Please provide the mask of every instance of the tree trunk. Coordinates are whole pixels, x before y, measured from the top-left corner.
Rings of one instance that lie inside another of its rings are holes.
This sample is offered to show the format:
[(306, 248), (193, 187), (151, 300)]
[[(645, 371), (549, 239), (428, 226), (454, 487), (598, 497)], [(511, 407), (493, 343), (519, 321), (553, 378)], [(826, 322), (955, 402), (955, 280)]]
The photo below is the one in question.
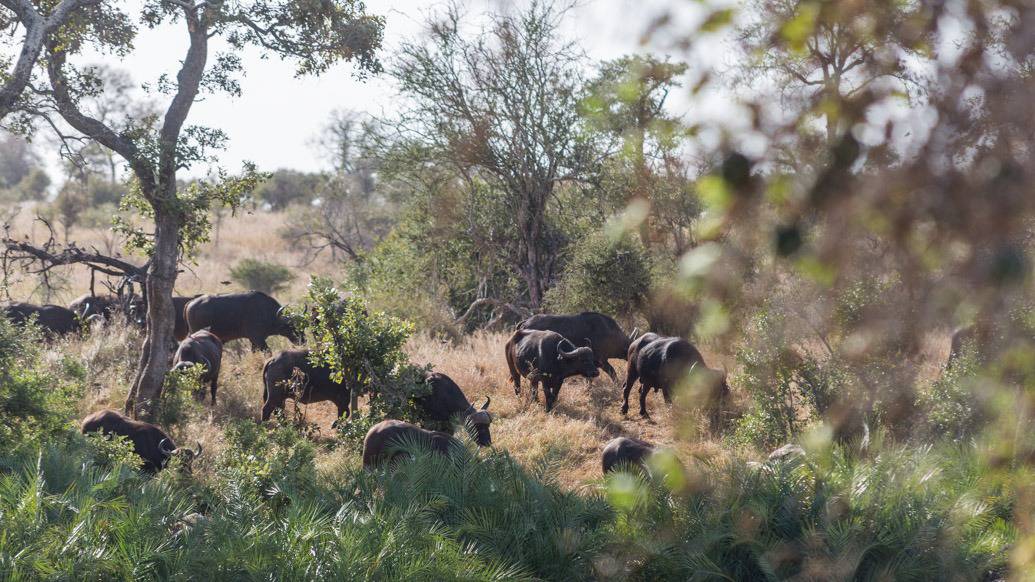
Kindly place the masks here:
[(168, 210), (162, 210), (156, 213), (155, 249), (146, 278), (147, 312), (147, 333), (143, 346), (136, 379), (126, 403), (126, 412), (136, 418), (151, 420), (157, 411), (166, 373), (169, 369), (173, 344), (175, 318), (172, 298), (177, 272), (179, 221), (175, 213)]
[(541, 307), (546, 285), (544, 280), (546, 275), (543, 268), (544, 260), (544, 255), (542, 247), (544, 243), (544, 222), (543, 218), (544, 210), (543, 205), (534, 200), (526, 201), (525, 214), (521, 220), (522, 227), (521, 232), (524, 244), (526, 248), (525, 264), (522, 270), (528, 289), (530, 307), (534, 312)]

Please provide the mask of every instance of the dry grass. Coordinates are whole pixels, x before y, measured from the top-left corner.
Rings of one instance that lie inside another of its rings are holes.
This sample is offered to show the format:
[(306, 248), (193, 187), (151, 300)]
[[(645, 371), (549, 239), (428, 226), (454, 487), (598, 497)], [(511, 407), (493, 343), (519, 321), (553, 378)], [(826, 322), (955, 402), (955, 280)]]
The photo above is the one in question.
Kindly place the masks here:
[[(613, 436), (631, 436), (675, 448), (684, 459), (727, 454), (717, 441), (701, 433), (702, 419), (677, 397), (675, 406), (667, 407), (657, 393), (647, 399), (652, 421), (635, 415), (637, 386), (631, 396), (632, 414), (624, 418), (620, 412), (625, 363), (614, 362), (620, 378), (617, 386), (604, 375), (595, 380), (573, 379), (565, 383), (555, 410), (547, 415), (541, 399), (531, 403), (527, 381), (520, 396), (514, 395), (502, 351), (506, 334), (480, 332), (452, 345), (422, 334), (412, 339), (406, 348), (416, 364), (432, 363), (435, 369), (452, 377), (477, 404), (490, 395), (492, 402), (494, 446), (507, 450), (524, 464), (551, 463), (562, 484), (575, 489), (600, 478), (600, 449)], [(224, 284), (230, 267), (244, 257), (258, 258), (290, 266), (299, 276), (279, 298), (287, 303), (303, 296), (309, 273), (341, 278), (341, 267), (324, 258), (307, 264), (301, 251), (286, 244), (278, 235), (285, 215), (244, 211), (236, 216), (226, 216), (197, 259), (197, 266), (182, 273), (177, 285), (177, 293), (226, 292), (237, 286)], [(258, 419), (261, 407), (263, 354), (250, 352), (242, 341), (229, 344), (222, 368), (217, 404), (200, 406), (186, 422), (174, 429), (174, 436), (183, 442), (203, 441), (210, 461), (222, 447), (222, 428), (230, 419)], [(88, 389), (81, 407), (83, 413), (106, 407), (121, 408), (135, 368), (137, 348), (142, 340), (139, 332), (124, 325), (115, 325), (85, 338), (58, 342), (50, 354), (56, 360), (69, 353), (83, 363)], [(8, 290), (13, 298), (64, 303), (88, 290), (90, 274), (83, 268), (62, 269), (63, 287), (46, 299), (33, 278), (24, 275)], [(947, 337), (940, 334), (927, 342), (921, 378), (936, 378), (947, 351)], [(117, 248), (108, 230), (77, 228), (68, 237), (83, 246), (109, 250)], [(329, 428), (336, 411), (328, 402), (300, 408), (307, 419), (321, 427), (320, 439), (333, 437)], [(47, 231), (33, 220), (34, 209), (24, 207), (12, 222), (14, 234), (39, 241)], [(318, 464), (327, 468), (359, 462), (357, 458), (339, 451), (322, 454)], [(710, 366), (734, 368), (731, 356), (704, 351)], [(288, 347), (285, 339), (272, 337), (273, 350)]]

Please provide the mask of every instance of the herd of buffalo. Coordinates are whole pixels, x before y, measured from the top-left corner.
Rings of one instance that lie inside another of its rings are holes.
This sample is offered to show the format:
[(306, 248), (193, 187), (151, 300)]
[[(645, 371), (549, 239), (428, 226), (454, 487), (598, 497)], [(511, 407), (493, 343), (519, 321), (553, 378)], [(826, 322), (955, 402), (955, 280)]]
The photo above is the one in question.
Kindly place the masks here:
[[(623, 389), (622, 414), (628, 413), (630, 390), (639, 380), (639, 413), (648, 418), (646, 399), (652, 388), (670, 404), (673, 391), (689, 374), (706, 380), (702, 408), (709, 411), (711, 423), (717, 422), (729, 392), (725, 372), (708, 368), (700, 352), (684, 338), (658, 336), (654, 333), (626, 334), (614, 319), (600, 313), (586, 312), (574, 315), (535, 315), (521, 322), (505, 346), (505, 357), (516, 395), (520, 395), (522, 377), (530, 382), (532, 401), (538, 400), (538, 386), (542, 384), (547, 412), (555, 406), (564, 380), (574, 376), (596, 378), (602, 368), (617, 385), (618, 379), (609, 359), (625, 359), (628, 370)], [(297, 344), (302, 341), (277, 300), (262, 292), (174, 297), (177, 348), (172, 360), (173, 371), (200, 365), (201, 399), (207, 386), (215, 404), (224, 342), (247, 338), (254, 349), (268, 351), (267, 338), (278, 334)], [(263, 366), (263, 405), (260, 419), (265, 421), (290, 398), (305, 404), (330, 400), (336, 405), (339, 419), (349, 417), (354, 400), (347, 385), (333, 381), (329, 369), (311, 364), (308, 349), (291, 349), (272, 355)], [(143, 326), (146, 311), (141, 301), (108, 296), (84, 295), (65, 307), (14, 302), (0, 304), (0, 312), (17, 325), (31, 320), (52, 336), (69, 333), (109, 320), (119, 311), (130, 321)], [(82, 431), (126, 436), (150, 472), (161, 470), (173, 456), (182, 455), (189, 460), (201, 453), (200, 442), (196, 450), (178, 447), (164, 429), (149, 423), (133, 420), (113, 410), (102, 410), (88, 415), (81, 424)], [(431, 391), (416, 402), (440, 430), (456, 420), (464, 422), (478, 446), (491, 445), (489, 397), (479, 409), (472, 405), (459, 386), (448, 375), (432, 372), (425, 377)], [(459, 442), (450, 434), (389, 418), (372, 427), (364, 439), (363, 462), (366, 467), (403, 454), (404, 444), (419, 443), (443, 453)], [(603, 468), (605, 472), (622, 463), (640, 465), (655, 448), (644, 441), (618, 437), (603, 447)]]

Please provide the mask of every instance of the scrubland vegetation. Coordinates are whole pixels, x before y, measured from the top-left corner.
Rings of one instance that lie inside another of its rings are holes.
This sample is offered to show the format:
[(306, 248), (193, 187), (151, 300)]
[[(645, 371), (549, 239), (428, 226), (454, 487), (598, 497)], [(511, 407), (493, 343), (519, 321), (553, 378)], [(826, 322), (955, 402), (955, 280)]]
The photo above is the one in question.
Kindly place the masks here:
[[(136, 324), (124, 312), (59, 338), (0, 318), (0, 579), (121, 579), (980, 580), (1027, 579), (1035, 569), (1035, 297), (1033, 283), (1035, 18), (1025, 1), (700, 3), (689, 22), (663, 10), (644, 33), (645, 52), (596, 63), (565, 33), (566, 5), (533, 1), (480, 18), (451, 3), (427, 13), (421, 35), (383, 48), (386, 20), (355, 1), (226, 3), (152, 2), (128, 8), (116, 2), (19, 3), (53, 11), (45, 21), (0, 0), (0, 83), (0, 184), (3, 299), (64, 304), (88, 290), (147, 296)], [(245, 166), (235, 175), (217, 164), (228, 135), (188, 123), (193, 100), (213, 93), (240, 94), (241, 60), (208, 49), (208, 40), (295, 64), (298, 75), (329, 75), (346, 62), (357, 76), (385, 75), (397, 92), (394, 113), (372, 116), (341, 109), (317, 140), (330, 165), (321, 173)], [(650, 419), (619, 411), (626, 364), (615, 360), (618, 378), (568, 379), (553, 410), (514, 392), (502, 349), (516, 325), (531, 314), (606, 312), (626, 330), (687, 338), (732, 388), (713, 424), (693, 373), (678, 383), (672, 405), (649, 393)], [(199, 371), (171, 373), (173, 297), (250, 289), (274, 293), (317, 360), (359, 396), (359, 408), (340, 420), (331, 404), (289, 405), (269, 422), (260, 422), (265, 355), (236, 340), (225, 345), (217, 404), (194, 400)], [(411, 458), (364, 470), (361, 453), (366, 430), (386, 417), (425, 422), (415, 404), (428, 366), (455, 379), (472, 403), (491, 396), (492, 447), (477, 447), (463, 426), (452, 426), (459, 445), (445, 457), (406, 442)], [(199, 457), (177, 456), (158, 474), (145, 473), (129, 442), (79, 434), (80, 418), (107, 407), (156, 423), (182, 446), (204, 445)], [(145, 80), (85, 56), (129, 54), (140, 26), (182, 28), (191, 44), (175, 75)], [(616, 436), (637, 437), (660, 447), (646, 467), (601, 474), (601, 448)], [(48, 176), (39, 154), (51, 146), (63, 156), (62, 176)], [(696, 114), (717, 95), (726, 102), (723, 123)], [(717, 46), (729, 48), (730, 63), (711, 62)], [(674, 114), (676, 96), (692, 105), (688, 116)]]

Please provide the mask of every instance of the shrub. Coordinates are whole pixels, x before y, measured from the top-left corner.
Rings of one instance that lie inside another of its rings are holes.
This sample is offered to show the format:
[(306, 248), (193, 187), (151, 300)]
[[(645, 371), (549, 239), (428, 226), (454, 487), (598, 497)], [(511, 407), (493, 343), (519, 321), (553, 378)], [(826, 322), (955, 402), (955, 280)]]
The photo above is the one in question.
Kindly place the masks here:
[(644, 306), (652, 280), (651, 261), (647, 251), (634, 235), (626, 232), (617, 238), (602, 232), (587, 236), (575, 244), (571, 252), (571, 257), (558, 284), (547, 292), (546, 304), (556, 311), (573, 312), (588, 310), (611, 314), (630, 314), (641, 310)]
[(38, 442), (47, 437), (56, 435), (69, 426), (70, 422), (77, 414), (76, 405), (82, 393), (82, 384), (64, 381), (48, 369), (43, 360), (43, 338), (39, 328), (31, 325), (23, 329), (16, 327), (4, 317), (0, 316), (0, 449), (14, 449), (27, 443)]
[(260, 291), (268, 294), (272, 294), (283, 289), (296, 277), (287, 267), (277, 264), (249, 258), (245, 258), (238, 262), (230, 271), (231, 278), (240, 285), (248, 289)]
[(785, 328), (783, 316), (773, 308), (767, 306), (756, 314), (750, 325), (749, 339), (739, 346), (736, 356), (741, 369), (732, 383), (746, 391), (751, 398), (750, 408), (740, 420), (733, 438), (735, 442), (769, 448), (783, 444), (800, 432), (809, 422), (823, 420), (836, 401), (846, 397), (850, 383), (850, 374), (833, 355), (823, 362), (806, 353), (801, 355), (789, 347), (782, 332)]
[(171, 371), (166, 375), (165, 382), (161, 395), (161, 401), (156, 422), (162, 426), (170, 426), (178, 424), (186, 420), (192, 412), (200, 410), (201, 406), (197, 397), (200, 393), (201, 400), (207, 397), (207, 384), (202, 386), (201, 377), (205, 371), (199, 364), (182, 370)]
[(985, 413), (975, 391), (977, 374), (979, 366), (976, 346), (968, 343), (963, 350), (933, 383), (928, 391), (920, 394), (920, 406), (926, 413), (926, 429), (931, 436), (962, 440), (974, 435), (983, 424)]
[(343, 292), (324, 279), (314, 278), (308, 287), (308, 313), (296, 316), (296, 326), (307, 329), (312, 362), (330, 368), (332, 378), (338, 382), (344, 382), (350, 389), (354, 398), (369, 393), (370, 415), (374, 417), (419, 421), (422, 413), (412, 400), (430, 391), (424, 380), (426, 369), (411, 365), (403, 348), (413, 329), (412, 324), (378, 311), (371, 311), (361, 297)]

